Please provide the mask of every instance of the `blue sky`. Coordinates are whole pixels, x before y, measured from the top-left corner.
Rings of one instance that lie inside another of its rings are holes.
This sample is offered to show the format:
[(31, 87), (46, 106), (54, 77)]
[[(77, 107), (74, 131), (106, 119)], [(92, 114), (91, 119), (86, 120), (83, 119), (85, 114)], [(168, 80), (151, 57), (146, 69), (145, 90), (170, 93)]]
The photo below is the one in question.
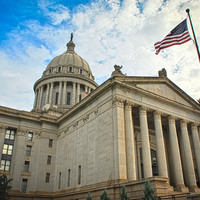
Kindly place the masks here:
[(66, 49), (66, 44), (70, 38), (70, 33), (74, 31), (74, 41), (76, 45), (75, 51), (88, 62), (95, 77), (96, 82), (100, 84), (111, 76), (114, 64), (123, 65), (122, 71), (129, 76), (157, 76), (158, 71), (164, 67), (166, 68), (169, 78), (194, 99), (199, 99), (200, 81), (200, 67), (194, 45), (192, 41), (180, 46), (171, 47), (165, 50), (161, 51), (159, 55), (155, 55), (154, 43), (162, 39), (178, 24), (187, 17), (186, 8), (190, 8), (192, 18), (196, 33), (197, 39), (200, 44), (200, 9), (199, 0), (2, 0), (0, 3), (0, 27), (1, 31), (0, 38), (0, 105), (14, 108), (22, 110), (31, 110), (34, 99), (33, 84), (41, 77), (43, 72), (48, 64), (54, 57), (63, 53)]

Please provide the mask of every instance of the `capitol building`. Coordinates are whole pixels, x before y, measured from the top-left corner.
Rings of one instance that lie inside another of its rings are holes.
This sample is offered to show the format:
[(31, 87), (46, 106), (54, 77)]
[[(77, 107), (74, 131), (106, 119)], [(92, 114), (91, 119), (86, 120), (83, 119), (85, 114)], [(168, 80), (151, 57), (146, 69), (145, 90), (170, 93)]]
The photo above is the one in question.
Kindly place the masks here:
[(12, 188), (9, 192), (11, 200), (85, 200), (90, 192), (94, 200), (100, 199), (103, 189), (107, 190), (111, 200), (119, 200), (122, 186), (125, 186), (129, 197), (136, 200), (142, 197), (143, 193), (145, 180), (149, 180), (156, 191), (157, 196), (163, 196), (172, 194), (193, 193), (200, 193), (200, 105), (170, 80), (165, 69), (161, 69), (156, 77), (138, 76), (127, 76), (122, 73), (120, 66), (115, 65), (110, 78), (100, 85), (96, 83), (90, 67), (86, 61), (76, 53), (72, 35), (67, 45), (67, 51), (53, 59), (45, 69), (40, 79), (35, 82), (34, 87), (35, 98), (32, 111), (23, 111), (1, 106), (0, 107), (0, 174), (6, 174), (8, 178), (12, 180), (11, 184)]

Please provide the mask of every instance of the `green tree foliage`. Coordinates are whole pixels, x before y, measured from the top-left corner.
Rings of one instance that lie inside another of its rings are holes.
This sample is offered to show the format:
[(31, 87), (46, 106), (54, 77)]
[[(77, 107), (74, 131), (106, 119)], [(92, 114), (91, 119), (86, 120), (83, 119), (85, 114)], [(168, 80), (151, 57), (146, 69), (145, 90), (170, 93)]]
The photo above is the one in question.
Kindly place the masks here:
[(130, 199), (127, 195), (126, 189), (124, 185), (122, 188), (122, 192), (120, 200), (130, 200)]
[(148, 181), (150, 180), (146, 180), (145, 184), (144, 195), (143, 200), (156, 200), (155, 191), (154, 187), (153, 189), (150, 182)]
[(106, 189), (105, 189), (101, 196), (101, 200), (110, 200), (110, 198), (107, 193)]
[(12, 179), (10, 179), (8, 180), (5, 174), (4, 174), (0, 176), (0, 200), (7, 200), (9, 199), (8, 190), (11, 189), (11, 185), (10, 187), (9, 184)]
[(92, 198), (90, 192), (88, 194), (87, 200), (92, 200)]

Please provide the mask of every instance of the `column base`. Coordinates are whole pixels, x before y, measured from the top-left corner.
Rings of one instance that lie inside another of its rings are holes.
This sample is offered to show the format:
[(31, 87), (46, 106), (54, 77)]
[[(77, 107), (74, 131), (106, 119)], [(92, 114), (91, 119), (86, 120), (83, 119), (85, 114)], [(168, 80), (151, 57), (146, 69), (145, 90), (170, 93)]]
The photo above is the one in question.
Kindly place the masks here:
[(180, 185), (176, 185), (174, 188), (174, 192), (175, 191), (186, 193), (190, 192), (189, 191), (189, 190), (185, 185), (179, 184)]
[(199, 189), (196, 185), (194, 186), (189, 186), (189, 191), (191, 192), (200, 193), (200, 187)]

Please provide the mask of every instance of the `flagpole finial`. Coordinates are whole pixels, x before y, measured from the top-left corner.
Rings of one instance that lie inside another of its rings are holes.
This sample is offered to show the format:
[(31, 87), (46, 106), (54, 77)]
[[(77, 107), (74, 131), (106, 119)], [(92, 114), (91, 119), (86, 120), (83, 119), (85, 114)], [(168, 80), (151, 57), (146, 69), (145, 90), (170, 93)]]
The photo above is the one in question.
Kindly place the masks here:
[(190, 9), (188, 8), (187, 7), (186, 12), (189, 13)]

